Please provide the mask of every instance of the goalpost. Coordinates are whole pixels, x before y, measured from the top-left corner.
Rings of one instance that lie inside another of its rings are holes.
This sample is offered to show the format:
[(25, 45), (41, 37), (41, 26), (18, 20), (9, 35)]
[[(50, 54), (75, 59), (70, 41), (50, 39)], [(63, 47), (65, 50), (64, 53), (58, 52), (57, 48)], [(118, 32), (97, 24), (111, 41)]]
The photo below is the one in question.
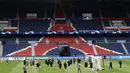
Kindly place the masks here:
[(0, 43), (0, 57), (3, 56), (3, 45), (1, 40)]
[(98, 56), (90, 55), (86, 55), (85, 57), (85, 61), (89, 61), (88, 62), (93, 64), (92, 70), (102, 70), (103, 69), (102, 65), (103, 61), (102, 58), (103, 60), (102, 56)]

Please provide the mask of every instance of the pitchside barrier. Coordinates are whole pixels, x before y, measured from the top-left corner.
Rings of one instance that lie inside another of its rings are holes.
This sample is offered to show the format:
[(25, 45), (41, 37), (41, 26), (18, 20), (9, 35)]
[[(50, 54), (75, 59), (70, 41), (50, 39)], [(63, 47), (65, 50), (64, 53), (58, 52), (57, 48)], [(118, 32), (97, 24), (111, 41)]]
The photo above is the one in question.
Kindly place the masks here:
[(37, 56), (33, 57), (32, 56), (30, 57), (0, 57), (0, 60), (4, 60), (2, 61), (7, 60), (19, 60), (32, 59), (52, 59), (50, 58), (57, 59), (64, 60), (75, 59), (73, 58), (78, 59), (85, 59), (85, 56), (81, 56), (71, 57), (65, 57), (53, 56), (55, 57), (51, 56), (43, 56), (35, 57)]
[[(86, 59), (86, 56), (78, 56), (72, 57), (74, 56), (69, 57), (65, 57), (53, 56), (42, 56), (36, 57), (38, 56), (32, 57), (33, 56), (29, 57), (0, 57), (0, 61), (9, 60), (19, 60), (32, 59), (37, 59), (35, 60), (40, 59), (48, 59), (52, 58), (58, 60), (56, 59), (64, 60), (75, 59), (73, 58), (78, 59)], [(106, 60), (107, 59), (130, 59), (130, 56), (105, 56)], [(104, 57), (104, 56), (100, 56), (100, 57)]]

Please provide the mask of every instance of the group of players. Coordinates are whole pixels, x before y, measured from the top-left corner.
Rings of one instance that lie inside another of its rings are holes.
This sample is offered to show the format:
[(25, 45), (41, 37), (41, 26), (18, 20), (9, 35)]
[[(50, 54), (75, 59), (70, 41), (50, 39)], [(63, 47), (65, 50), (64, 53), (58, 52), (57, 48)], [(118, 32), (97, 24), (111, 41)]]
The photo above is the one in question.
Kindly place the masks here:
[[(24, 60), (23, 62), (24, 66), (23, 71), (24, 69), (24, 73), (27, 73), (27, 71), (26, 67), (29, 66), (29, 65), (34, 67), (35, 65), (35, 61), (33, 60)], [(39, 59), (37, 63), (36, 62), (36, 66), (38, 69), (41, 65), (41, 61)]]
[[(113, 69), (113, 63), (110, 61), (109, 65), (109, 69)], [(122, 68), (122, 61), (119, 61), (119, 67)]]
[[(23, 62), (24, 66), (23, 71), (24, 69), (24, 73), (27, 73), (27, 69), (26, 69), (28, 65), (29, 67), (29, 65), (34, 67), (35, 66), (36, 66), (36, 68), (42, 67), (41, 66), (41, 61), (39, 59), (38, 62), (37, 61), (36, 65), (34, 60), (24, 60)], [(63, 65), (62, 65), (62, 64), (61, 60), (57, 60), (57, 62), (60, 72), (62, 68), (62, 66), (64, 66), (65, 71), (67, 71), (67, 68), (73, 66), (71, 65), (76, 63), (76, 59), (71, 59), (69, 60), (66, 62), (65, 61)], [(52, 68), (54, 63), (54, 59), (53, 58), (51, 59), (46, 59), (45, 61), (45, 65), (51, 68)], [(78, 67), (78, 71), (82, 72), (81, 71), (81, 69), (79, 65), (76, 67)], [(81, 63), (81, 60), (79, 59), (77, 59), (77, 63)], [(86, 65), (85, 63), (85, 67), (88, 67)]]
[[(65, 64), (62, 64), (61, 60), (57, 60), (57, 64), (59, 68), (60, 72), (62, 68), (63, 65), (64, 67), (65, 70), (66, 72), (68, 67), (69, 69), (72, 65), (73, 64), (77, 63), (77, 69), (78, 73), (82, 73), (81, 68), (81, 59), (76, 59), (78, 60), (74, 59), (71, 59), (66, 62), (63, 63)], [(42, 67), (41, 66), (41, 62), (39, 59), (35, 65), (35, 61), (33, 60), (28, 61), (30, 60), (24, 60), (23, 62), (24, 66), (23, 71), (24, 69), (24, 73), (27, 73), (27, 71), (26, 67), (29, 66), (30, 63), (30, 66), (34, 66), (32, 67), (36, 66), (36, 68)], [(51, 68), (52, 68), (54, 63), (54, 59), (53, 58), (51, 59), (46, 59), (45, 61), (45, 65)], [(88, 66), (88, 62), (86, 60), (84, 64), (85, 70), (86, 70)], [(113, 66), (111, 61), (109, 64), (109, 69), (113, 69)], [(91, 62), (89, 62), (89, 66), (92, 70), (93, 66), (93, 63)], [(119, 65), (121, 69), (122, 67), (122, 61), (119, 61)]]

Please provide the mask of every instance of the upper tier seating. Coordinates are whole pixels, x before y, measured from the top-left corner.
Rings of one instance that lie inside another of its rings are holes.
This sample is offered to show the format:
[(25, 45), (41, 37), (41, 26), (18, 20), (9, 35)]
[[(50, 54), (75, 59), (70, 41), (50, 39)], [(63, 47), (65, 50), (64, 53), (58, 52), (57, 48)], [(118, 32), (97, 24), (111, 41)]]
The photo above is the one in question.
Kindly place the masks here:
[(113, 18), (117, 18), (121, 17), (119, 18), (126, 17), (127, 17), (125, 8), (121, 5), (111, 2), (112, 3), (104, 3), (100, 4), (101, 12), (102, 10), (103, 17), (110, 18), (115, 17)]
[(67, 18), (71, 19), (72, 17), (72, 12), (73, 14), (72, 9), (72, 8), (68, 6), (63, 6), (63, 8), (65, 12)]
[(11, 27), (18, 27), (17, 22), (17, 20), (11, 20)]
[(42, 18), (46, 16), (44, 15), (45, 13), (44, 7), (41, 6), (41, 4), (37, 4), (36, 1), (34, 5), (34, 3), (30, 3), (28, 4), (24, 3), (24, 5), (20, 7), (19, 8), (19, 17), (21, 18), (25, 18), (27, 13), (37, 13), (37, 17), (40, 18)]
[(110, 42), (117, 42), (117, 40), (126, 40), (126, 42), (130, 42), (130, 38), (128, 37), (106, 37), (109, 43)]
[(55, 18), (65, 18), (65, 14), (64, 14), (63, 10), (60, 5), (57, 5), (56, 9)]
[(103, 28), (100, 20), (73, 20), (70, 22), (72, 22), (74, 27), (78, 30), (103, 30)]
[(109, 20), (103, 20), (104, 25), (108, 27), (110, 26)]
[[(82, 19), (82, 13), (92, 13), (93, 18), (100, 17), (99, 15), (98, 8), (95, 6), (87, 4), (86, 8), (84, 5), (81, 5), (74, 8), (73, 9), (74, 12), (72, 13), (75, 13), (75, 17), (78, 18)], [(90, 9), (90, 7), (91, 7), (91, 8)]]
[(125, 20), (127, 26), (130, 26), (130, 20)]
[(0, 10), (1, 8), (0, 14), (0, 18), (4, 19), (5, 18), (15, 18), (16, 16), (16, 12), (17, 8), (13, 5), (9, 4), (7, 5), (3, 3), (1, 4), (0, 5)]
[(65, 24), (66, 22), (66, 20), (56, 20), (56, 22), (54, 23), (59, 24)]
[(38, 32), (47, 31), (47, 29), (49, 26), (49, 21), (47, 20), (20, 20), (20, 24), (19, 28), (20, 26), (20, 31), (26, 32), (25, 31), (27, 32), (28, 31), (33, 31)]
[[(60, 30), (67, 31), (73, 31), (73, 28), (72, 27), (67, 25), (68, 24), (55, 24), (57, 25), (53, 25), (50, 29), (52, 31), (62, 31)], [(61, 28), (62, 28), (62, 29), (61, 30)]]
[(104, 39), (104, 37), (84, 37), (85, 40), (91, 40), (91, 41), (95, 40), (97, 42), (105, 42)]
[(74, 36), (49, 36), (47, 37), (50, 43), (52, 42), (53, 43), (57, 43), (55, 42), (59, 43), (57, 42), (65, 43), (69, 42), (70, 43), (75, 43), (75, 39)]

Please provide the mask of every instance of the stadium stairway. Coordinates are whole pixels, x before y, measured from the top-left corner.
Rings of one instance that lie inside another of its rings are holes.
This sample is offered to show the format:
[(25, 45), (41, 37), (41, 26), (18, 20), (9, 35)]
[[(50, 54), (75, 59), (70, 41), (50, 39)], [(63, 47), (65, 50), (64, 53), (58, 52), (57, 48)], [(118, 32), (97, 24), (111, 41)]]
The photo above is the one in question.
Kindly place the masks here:
[(65, 15), (63, 10), (61, 6), (62, 5), (57, 5), (56, 8), (55, 18), (65, 18)]
[(129, 55), (129, 53), (124, 43), (121, 43), (121, 45), (123, 49), (124, 50), (126, 55)]
[(62, 43), (67, 43), (68, 42), (72, 43), (76, 43), (74, 37), (75, 36), (48, 36), (48, 39), (50, 43), (58, 42), (57, 43), (59, 42)]
[(67, 31), (73, 31), (73, 28), (70, 26), (66, 24), (55, 24), (57, 25), (53, 25), (50, 29), (52, 31), (62, 31), (60, 30)]

